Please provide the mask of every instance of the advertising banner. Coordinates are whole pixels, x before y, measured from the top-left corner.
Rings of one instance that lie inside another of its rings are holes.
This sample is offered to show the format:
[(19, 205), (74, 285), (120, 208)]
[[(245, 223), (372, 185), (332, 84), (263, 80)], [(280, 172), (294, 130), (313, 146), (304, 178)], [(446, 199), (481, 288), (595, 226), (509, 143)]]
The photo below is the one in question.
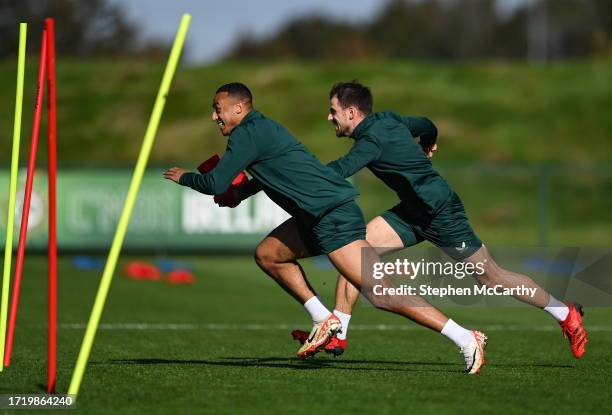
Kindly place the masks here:
[[(290, 216), (275, 204), (262, 192), (244, 201), (236, 209), (220, 208), (214, 204), (212, 196), (204, 195), (164, 179), (155, 170), (145, 174), (128, 230), (124, 246), (128, 249), (225, 250), (243, 250), (252, 248), (266, 234)], [(131, 171), (127, 169), (69, 169), (58, 172), (58, 246), (62, 249), (104, 249), (110, 246), (123, 206), (131, 178)], [(43, 248), (47, 242), (47, 178), (45, 169), (38, 169), (35, 173), (34, 185), (29, 220), (28, 247)], [(5, 238), (8, 201), (8, 171), (2, 170), (0, 174), (0, 237)], [(14, 243), (18, 242), (26, 169), (21, 169), (19, 176)]]

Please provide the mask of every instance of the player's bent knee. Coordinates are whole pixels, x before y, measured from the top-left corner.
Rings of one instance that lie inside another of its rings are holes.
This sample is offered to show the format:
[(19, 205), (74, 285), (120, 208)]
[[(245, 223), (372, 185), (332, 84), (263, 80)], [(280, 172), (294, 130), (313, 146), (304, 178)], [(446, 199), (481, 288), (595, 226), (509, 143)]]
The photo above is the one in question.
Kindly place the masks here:
[(295, 260), (295, 255), (285, 249), (282, 245), (275, 243), (273, 239), (265, 238), (256, 248), (254, 254), (255, 262), (263, 269), (269, 269), (275, 266), (284, 264)]
[(256, 247), (254, 254), (254, 259), (258, 266), (264, 269), (270, 268), (275, 262), (271, 247), (267, 244), (265, 240)]

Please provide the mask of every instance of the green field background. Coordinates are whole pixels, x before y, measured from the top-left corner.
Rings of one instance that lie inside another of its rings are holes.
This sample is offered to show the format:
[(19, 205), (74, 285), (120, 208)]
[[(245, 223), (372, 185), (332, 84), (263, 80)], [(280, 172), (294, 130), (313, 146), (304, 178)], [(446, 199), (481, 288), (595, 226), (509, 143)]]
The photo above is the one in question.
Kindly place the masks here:
[[(418, 63), (407, 61), (377, 61), (366, 63), (222, 63), (214, 65), (178, 68), (150, 162), (158, 169), (175, 164), (193, 167), (214, 152), (223, 153), (225, 141), (210, 118), (212, 96), (218, 84), (238, 80), (253, 88), (255, 107), (284, 124), (325, 163), (344, 154), (351, 146), (350, 140), (336, 138), (326, 118), (329, 88), (334, 82), (356, 78), (373, 88), (376, 110), (391, 109), (403, 114), (426, 115), (440, 127), (439, 148), (433, 162), (463, 199), (476, 232), (488, 243), (515, 245), (566, 245), (609, 246), (612, 239), (612, 214), (609, 208), (612, 190), (612, 62), (583, 61), (536, 65), (498, 62), (454, 63)], [(59, 60), (58, 65), (58, 100), (59, 162), (61, 166), (130, 166), (134, 164), (163, 69), (163, 63), (128, 60)], [(0, 166), (9, 166), (14, 94), (15, 62), (0, 62)], [(393, 205), (397, 199), (365, 170), (355, 178), (362, 194), (359, 201), (368, 219)], [(30, 58), (27, 68), (21, 161), (27, 160), (37, 63)], [(44, 151), (39, 152), (39, 162), (45, 163)]]

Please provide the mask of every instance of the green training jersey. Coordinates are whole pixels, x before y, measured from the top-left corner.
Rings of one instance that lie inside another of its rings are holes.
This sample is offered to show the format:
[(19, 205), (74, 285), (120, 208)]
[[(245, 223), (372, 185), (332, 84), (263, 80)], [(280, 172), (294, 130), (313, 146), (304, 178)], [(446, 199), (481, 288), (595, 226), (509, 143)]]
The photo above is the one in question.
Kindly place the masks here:
[(276, 203), (292, 215), (304, 220), (319, 218), (330, 210), (355, 198), (358, 194), (355, 188), (333, 170), (323, 164), (303, 145), (294, 138), (283, 126), (255, 110), (251, 110), (232, 131), (229, 137), (226, 151), (216, 167), (210, 173), (202, 174), (189, 172), (181, 176), (180, 183), (202, 193), (219, 195), (225, 192), (239, 172), (246, 170), (254, 180), (249, 187), (249, 195), (242, 194), (243, 198), (262, 190)]
[(361, 169), (367, 167), (390, 188), (395, 191), (399, 198), (413, 208), (416, 213), (436, 214), (453, 193), (451, 187), (433, 168), (431, 162), (414, 137), (428, 140), (435, 139), (437, 132), (436, 127), (428, 119), (419, 117), (402, 117), (392, 112), (370, 113), (355, 129), (351, 137), (356, 141), (347, 155), (328, 164), (344, 178), (351, 176)]

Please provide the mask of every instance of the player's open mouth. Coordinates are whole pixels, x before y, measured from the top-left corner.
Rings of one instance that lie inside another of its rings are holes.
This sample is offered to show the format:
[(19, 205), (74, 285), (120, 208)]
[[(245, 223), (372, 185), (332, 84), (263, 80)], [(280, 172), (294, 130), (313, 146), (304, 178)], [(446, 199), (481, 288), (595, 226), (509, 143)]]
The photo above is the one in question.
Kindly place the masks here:
[(217, 120), (217, 123), (220, 128), (223, 128), (225, 124), (224, 123), (222, 120)]

